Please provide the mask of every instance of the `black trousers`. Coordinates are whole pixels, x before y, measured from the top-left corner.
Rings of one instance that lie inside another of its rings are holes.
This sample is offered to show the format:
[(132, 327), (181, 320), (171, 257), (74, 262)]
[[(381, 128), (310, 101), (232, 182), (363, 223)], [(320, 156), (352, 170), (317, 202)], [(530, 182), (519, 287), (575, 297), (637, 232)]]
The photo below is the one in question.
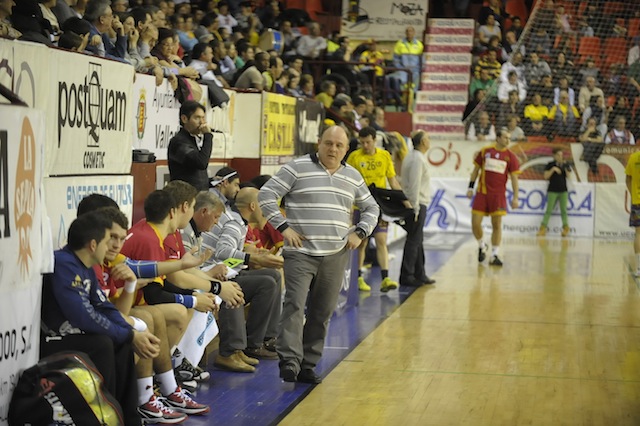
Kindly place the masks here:
[(426, 217), (426, 213), (427, 209), (426, 205), (420, 205), (419, 215), (416, 221), (413, 215), (407, 219), (403, 228), (407, 233), (403, 254), (400, 275), (400, 285), (415, 286), (425, 282), (426, 276), (424, 265), (425, 259), (423, 245), (423, 229)]
[(141, 426), (141, 420), (137, 411), (138, 399), (135, 367), (132, 347), (130, 343), (116, 345), (111, 338), (105, 335), (85, 335), (79, 334), (66, 336), (58, 340), (51, 340), (47, 342), (43, 336), (41, 340), (41, 358), (62, 351), (80, 351), (86, 353), (94, 363), (104, 379), (104, 386), (115, 398), (120, 404), (123, 411), (123, 415), (126, 426)]

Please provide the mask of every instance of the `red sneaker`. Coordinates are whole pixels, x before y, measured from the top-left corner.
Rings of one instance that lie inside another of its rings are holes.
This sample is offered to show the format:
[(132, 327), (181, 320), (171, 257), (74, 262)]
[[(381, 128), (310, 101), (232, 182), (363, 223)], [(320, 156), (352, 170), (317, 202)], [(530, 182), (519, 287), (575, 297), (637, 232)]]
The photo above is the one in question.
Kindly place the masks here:
[(187, 415), (175, 411), (164, 404), (161, 398), (158, 398), (154, 393), (148, 402), (138, 407), (137, 410), (141, 417), (143, 424), (151, 423), (164, 424), (175, 424), (180, 423), (187, 419)]
[(209, 406), (195, 402), (188, 393), (179, 386), (178, 385), (175, 392), (165, 397), (164, 403), (169, 407), (179, 412), (189, 414), (204, 414), (209, 412), (210, 410)]

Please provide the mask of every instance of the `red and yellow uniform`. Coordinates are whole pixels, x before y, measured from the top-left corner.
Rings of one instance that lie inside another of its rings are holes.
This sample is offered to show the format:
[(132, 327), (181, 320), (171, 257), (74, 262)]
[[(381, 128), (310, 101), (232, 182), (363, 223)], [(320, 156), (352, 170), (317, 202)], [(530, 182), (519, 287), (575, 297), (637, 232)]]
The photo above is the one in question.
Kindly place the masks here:
[(473, 202), (472, 209), (474, 213), (489, 215), (505, 215), (507, 210), (506, 195), (506, 185), (509, 175), (513, 173), (520, 173), (519, 168), (519, 162), (515, 154), (507, 148), (499, 149), (495, 144), (489, 146), (483, 147), (477, 154), (474, 160), (475, 165), (480, 166), (479, 182), (476, 195)]

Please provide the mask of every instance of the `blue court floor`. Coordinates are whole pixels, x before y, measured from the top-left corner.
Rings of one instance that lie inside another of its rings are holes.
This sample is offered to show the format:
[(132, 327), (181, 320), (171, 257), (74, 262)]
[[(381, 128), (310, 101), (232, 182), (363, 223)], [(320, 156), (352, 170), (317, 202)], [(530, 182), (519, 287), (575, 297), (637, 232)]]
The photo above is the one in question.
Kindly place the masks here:
[[(312, 385), (297, 383), (286, 383), (279, 379), (278, 360), (261, 360), (256, 372), (251, 374), (229, 372), (216, 369), (211, 365), (207, 368), (211, 373), (210, 383), (201, 385), (194, 395), (198, 402), (210, 404), (212, 413), (201, 417), (191, 415), (184, 425), (263, 425), (276, 424), (311, 391)], [(335, 312), (330, 322), (322, 359), (316, 370), (319, 375), (325, 376), (337, 365), (370, 333), (413, 293), (413, 289), (403, 287), (385, 294), (379, 291), (380, 276), (379, 267), (373, 267), (365, 274), (365, 278), (372, 288), (372, 292), (360, 292), (358, 306), (349, 306)], [(427, 235), (425, 241), (426, 270), (430, 277), (438, 279), (438, 270), (454, 253), (457, 248), (468, 239), (468, 235), (431, 236)], [(402, 255), (402, 244), (398, 242), (390, 246), (390, 277), (397, 279)]]

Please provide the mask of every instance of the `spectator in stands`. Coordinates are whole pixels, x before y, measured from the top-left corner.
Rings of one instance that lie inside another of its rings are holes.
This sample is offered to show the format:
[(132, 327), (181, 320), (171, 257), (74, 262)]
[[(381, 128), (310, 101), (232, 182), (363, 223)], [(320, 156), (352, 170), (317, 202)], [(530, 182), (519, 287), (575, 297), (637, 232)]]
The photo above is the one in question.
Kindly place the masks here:
[(239, 41), (236, 45), (237, 50), (238, 54), (236, 58), (236, 69), (239, 70), (243, 68), (247, 62), (255, 60), (254, 53), (254, 47), (245, 41)]
[(421, 76), (421, 64), (424, 47), (422, 42), (417, 38), (414, 27), (410, 26), (405, 29), (405, 38), (397, 41), (394, 47), (393, 58), (394, 67), (399, 68), (407, 68), (411, 70), (413, 82), (408, 81), (407, 73), (402, 71), (397, 71), (392, 74), (400, 80), (401, 84), (406, 84), (411, 83), (411, 87), (414, 91), (419, 89), (419, 84)]
[(194, 35), (199, 41), (201, 37), (211, 34), (215, 40), (216, 39), (222, 41), (223, 39), (219, 32), (219, 23), (217, 19), (217, 14), (213, 12), (206, 14), (201, 20), (198, 26), (194, 31)]
[(570, 23), (570, 17), (565, 10), (564, 5), (560, 4), (556, 8), (556, 12), (554, 18), (554, 22), (556, 33), (573, 33)]
[(629, 102), (627, 97), (623, 96), (618, 96), (615, 101), (614, 105), (607, 108), (608, 113), (608, 117), (607, 128), (610, 129), (614, 127), (614, 123), (615, 119), (619, 116), (623, 116), (627, 122), (631, 122), (632, 116), (631, 110), (629, 106)]
[[(154, 5), (149, 5), (151, 6), (147, 6), (147, 10), (148, 10), (152, 17), (152, 23), (158, 28), (167, 28), (167, 17), (161, 9)], [(169, 18), (174, 15), (179, 15), (181, 14), (190, 16), (188, 11), (184, 13), (180, 13), (169, 16)]]
[(299, 38), (296, 52), (306, 60), (316, 60), (320, 58), (327, 46), (327, 42), (325, 38), (320, 35), (320, 25), (316, 22), (312, 22), (308, 24), (309, 35), (304, 35)]
[(489, 114), (485, 111), (481, 111), (478, 115), (478, 120), (471, 123), (467, 134), (467, 140), (474, 141), (478, 141), (485, 142), (494, 140), (496, 136), (495, 126), (490, 122)]
[(293, 29), (291, 21), (287, 20), (283, 20), (280, 25), (279, 30), (281, 33), (283, 41), (283, 46), (282, 57), (285, 58), (291, 57), (297, 55), (296, 50), (298, 40), (301, 35), (297, 29)]
[(330, 108), (333, 102), (336, 91), (336, 85), (334, 81), (328, 80), (324, 80), (320, 86), (320, 92), (315, 96), (315, 100), (316, 100), (322, 103), (326, 109)]
[(289, 78), (288, 82), (285, 88), (285, 93), (292, 96), (301, 97), (299, 90), (300, 80), (301, 76), (298, 71), (292, 68), (288, 68), (286, 71), (288, 72)]
[(281, 73), (279, 78), (275, 81), (275, 85), (274, 92), (280, 94), (289, 94), (288, 90), (288, 86), (291, 76), (289, 70), (285, 69)]
[(635, 145), (635, 138), (633, 134), (626, 127), (626, 120), (624, 116), (616, 116), (614, 123), (614, 127), (606, 135), (604, 142), (606, 144), (616, 144)]
[(496, 81), (491, 77), (487, 68), (482, 68), (479, 72), (479, 78), (473, 77), (471, 83), (469, 87), (470, 94), (474, 95), (478, 89), (484, 90), (487, 93), (493, 93), (493, 88)]
[(158, 41), (150, 53), (159, 60), (159, 64), (166, 69), (170, 73), (179, 76), (194, 80), (199, 78), (199, 74), (193, 67), (185, 66), (180, 57), (179, 57), (174, 53), (180, 45), (176, 35), (172, 29), (160, 28), (158, 31)]
[(578, 107), (581, 112), (584, 112), (591, 100), (595, 97), (600, 97), (604, 100), (604, 95), (603, 90), (596, 86), (596, 81), (594, 77), (588, 76), (586, 79), (586, 85), (582, 86), (579, 92), (578, 101)]
[(554, 87), (551, 75), (545, 75), (542, 79), (540, 87), (533, 88), (540, 94), (542, 98), (542, 104), (546, 105), (549, 108), (555, 104), (553, 102), (555, 94), (554, 92), (556, 87)]
[[(55, 5), (51, 9), (61, 26), (68, 19), (72, 17), (80, 17), (76, 13), (72, 8), (78, 0), (58, 0)], [(0, 3), (0, 15), (2, 12), (2, 3), (8, 3), (5, 1)], [(11, 4), (11, 1), (8, 2)]]
[(547, 56), (549, 55), (551, 51), (552, 43), (551, 39), (543, 24), (537, 27), (535, 32), (530, 36), (528, 45), (527, 46), (527, 52), (536, 52), (540, 55)]
[(527, 87), (526, 72), (525, 64), (523, 62), (523, 58), (521, 52), (515, 52), (512, 56), (511, 62), (506, 62), (501, 66), (500, 77), (501, 82), (508, 82), (510, 72), (515, 71), (517, 74), (517, 78), (518, 82), (525, 88)]
[(42, 13), (43, 18), (49, 22), (52, 31), (52, 35), (57, 38), (60, 34), (60, 24), (56, 16), (51, 9), (55, 4), (57, 0), (38, 0), (38, 5)]
[(542, 96), (538, 93), (534, 93), (532, 99), (532, 103), (526, 106), (524, 110), (524, 117), (525, 119), (523, 125), (527, 135), (546, 135), (548, 134), (545, 128), (549, 113), (548, 107), (542, 104)]
[(227, 56), (227, 52), (225, 47), (225, 43), (216, 39), (212, 39), (208, 43), (212, 50), (213, 57), (212, 61), (215, 65), (214, 73), (219, 81), (223, 84), (223, 87), (227, 88), (231, 87), (228, 81), (232, 80), (236, 72), (235, 65)]
[(126, 0), (111, 0), (111, 5), (113, 12), (118, 13), (123, 13), (127, 11), (128, 7), (128, 1)]
[(580, 160), (588, 163), (590, 171), (596, 176), (598, 173), (597, 161), (603, 152), (604, 144), (603, 134), (598, 131), (596, 117), (592, 117), (587, 120), (586, 128), (580, 133), (578, 140), (582, 143), (583, 148), (583, 152), (580, 158)]
[(486, 56), (482, 57), (478, 62), (475, 68), (475, 76), (478, 80), (480, 77), (480, 71), (484, 69), (488, 71), (489, 75), (492, 79), (498, 79), (501, 73), (502, 65), (497, 59), (497, 52), (493, 49), (489, 49)]
[(640, 96), (640, 56), (634, 63), (630, 65), (627, 74), (628, 82), (632, 87), (630, 97), (635, 99)]
[(559, 52), (556, 56), (552, 66), (551, 67), (551, 75), (555, 76), (553, 77), (558, 80), (563, 77), (566, 77), (569, 85), (572, 85), (574, 80), (574, 65), (572, 61), (568, 60), (565, 53)]
[(191, 52), (194, 46), (198, 43), (198, 39), (195, 35), (193, 31), (193, 18), (189, 15), (173, 15), (170, 19), (173, 28), (178, 35), (180, 44), (185, 52)]
[(513, 90), (508, 93), (508, 97), (507, 102), (501, 103), (499, 113), (497, 125), (500, 128), (507, 126), (509, 117), (514, 115), (519, 118), (523, 117), (523, 106), (522, 101), (519, 100), (519, 94), (517, 90)]
[(598, 131), (599, 131), (601, 135), (605, 135), (607, 132), (607, 125), (608, 115), (607, 110), (605, 107), (604, 100), (603, 96), (594, 95), (590, 98), (589, 105), (585, 110), (582, 117), (581, 133), (586, 129), (588, 119), (592, 117), (596, 119)]
[(250, 1), (243, 1), (239, 3), (240, 10), (235, 16), (237, 22), (237, 26), (242, 30), (248, 30), (251, 26), (249, 21), (252, 19), (254, 23), (254, 27), (258, 32), (262, 31), (263, 27), (262, 23), (258, 17), (253, 11), (252, 2)]
[(527, 92), (524, 84), (518, 80), (518, 75), (516, 71), (511, 71), (508, 75), (508, 82), (501, 82), (499, 86), (497, 95), (499, 100), (503, 103), (507, 103), (509, 100), (510, 93), (514, 91), (517, 93), (519, 102), (523, 102), (526, 98), (526, 94)]
[(269, 56), (269, 67), (263, 73), (266, 83), (264, 90), (270, 92), (276, 92), (276, 82), (280, 77), (284, 69), (283, 61), (280, 57), (276, 56)]
[(279, 24), (281, 20), (281, 15), (280, 4), (278, 0), (267, 0), (264, 6), (258, 15), (265, 28), (278, 28)]
[[(524, 29), (522, 26), (522, 21), (520, 17), (518, 16), (512, 16), (511, 21), (511, 26), (507, 29), (505, 30), (514, 32), (515, 36), (516, 39), (519, 40), (521, 36)], [(525, 52), (522, 53), (525, 54)]]
[(518, 49), (517, 46), (518, 41), (516, 37), (516, 33), (513, 31), (507, 31), (505, 34), (505, 39), (503, 43), (502, 52), (501, 57), (503, 61), (510, 61), (513, 54), (516, 49), (524, 56), (525, 54), (525, 46), (523, 42)]
[(230, 14), (229, 3), (225, 0), (218, 2), (218, 14), (217, 19), (219, 23), (219, 27), (227, 29), (228, 32), (231, 33), (233, 32), (233, 27), (236, 27), (238, 24), (238, 22), (233, 15)]
[(306, 97), (304, 98), (314, 99), (314, 83), (313, 76), (309, 74), (302, 74), (300, 78), (299, 91), (300, 97)]
[(493, 16), (495, 21), (498, 26), (504, 28), (504, 20), (509, 17), (509, 16), (500, 0), (489, 0), (488, 4), (481, 9), (479, 13), (478, 20), (481, 24), (485, 23), (489, 18), (489, 16)]
[(503, 127), (503, 131), (507, 131), (510, 135), (510, 142), (521, 142), (526, 141), (526, 137), (524, 132), (522, 128), (518, 126), (519, 121), (519, 117), (515, 115), (511, 115), (506, 121), (507, 125)]
[(361, 130), (362, 128), (368, 126), (366, 125), (363, 126), (361, 120), (364, 118), (367, 106), (367, 100), (362, 96), (358, 95), (353, 98), (353, 105), (354, 123), (357, 130)]
[(628, 58), (627, 62), (629, 66), (633, 65), (640, 57), (640, 36), (635, 36), (633, 39), (632, 46), (629, 50), (628, 54)]
[(15, 6), (15, 2), (12, 0), (2, 0), (0, 3), (0, 36), (15, 39), (20, 37), (22, 33), (14, 28), (10, 19), (12, 12), (12, 7)]
[(15, 3), (11, 11), (11, 22), (14, 29), (21, 33), (20, 40), (36, 42), (50, 46), (52, 45), (51, 37), (52, 31), (50, 23), (42, 16), (42, 12), (39, 7), (37, 0), (22, 0)]
[(58, 43), (58, 47), (78, 52), (83, 52), (86, 47), (88, 43), (88, 33), (83, 37), (80, 36), (72, 32), (64, 32), (60, 37)]
[(266, 52), (260, 52), (255, 55), (255, 60), (253, 64), (249, 62), (245, 65), (244, 70), (239, 70), (241, 73), (236, 82), (234, 87), (243, 89), (247, 89), (251, 88), (260, 90), (264, 90), (267, 88), (264, 73), (270, 65), (270, 55)]
[(571, 106), (575, 106), (575, 92), (573, 88), (569, 87), (568, 79), (564, 76), (559, 79), (559, 84), (554, 90), (554, 96), (553, 101), (556, 106), (560, 101), (560, 95), (562, 91), (567, 91), (569, 98), (569, 102)]
[(586, 18), (587, 17), (579, 17), (577, 23), (577, 28), (576, 33), (581, 37), (594, 37), (595, 34), (593, 29), (589, 24)]
[(481, 105), (486, 96), (486, 90), (480, 88), (476, 88), (473, 94), (473, 97), (466, 106), (463, 115), (463, 121), (477, 108)]
[(121, 52), (116, 51), (116, 46), (111, 43), (108, 37), (107, 33), (113, 24), (114, 16), (107, 0), (91, 0), (87, 5), (87, 9), (83, 18), (91, 23), (90, 42), (87, 49), (96, 56), (105, 57), (116, 60), (123, 58), (126, 50), (126, 40), (121, 39), (124, 46), (120, 44)]
[(496, 23), (495, 16), (492, 14), (487, 16), (485, 24), (480, 26), (477, 31), (477, 36), (480, 44), (484, 46), (489, 47), (489, 39), (493, 36), (497, 37), (500, 42), (502, 39), (502, 34), (500, 26)]
[(569, 93), (565, 90), (561, 90), (559, 93), (559, 103), (553, 106), (549, 112), (549, 118), (552, 131), (550, 135), (565, 137), (575, 137), (578, 131), (580, 114), (577, 108), (571, 105), (569, 99)]
[(217, 69), (217, 67), (213, 62), (213, 51), (210, 45), (206, 43), (197, 43), (192, 50), (192, 59), (189, 66), (195, 69), (199, 74), (201, 79), (213, 81), (221, 87), (222, 87), (222, 83), (219, 81), (213, 71)]
[(584, 86), (588, 77), (593, 77), (598, 85), (599, 84), (600, 76), (600, 70), (596, 66), (594, 59), (591, 57), (586, 57), (586, 66), (581, 67), (578, 73), (578, 81), (575, 83), (579, 83)]
[[(143, 73), (147, 73), (157, 62), (154, 64), (145, 62), (145, 61), (140, 54), (138, 47), (138, 42), (140, 38), (140, 33), (136, 26), (135, 18), (131, 14), (125, 13), (116, 13), (122, 23), (123, 32), (127, 39), (127, 46), (124, 58), (127, 62), (133, 65), (137, 72)], [(159, 76), (162, 76), (162, 70), (159, 71)], [(71, 22), (77, 18), (70, 18)], [(66, 23), (63, 26), (63, 30), (66, 31), (65, 29)], [(87, 30), (91, 29), (87, 24)]]
[(530, 53), (529, 62), (526, 66), (526, 81), (529, 86), (538, 85), (540, 84), (543, 76), (551, 74), (551, 70), (548, 64), (545, 60), (540, 58), (536, 52)]

